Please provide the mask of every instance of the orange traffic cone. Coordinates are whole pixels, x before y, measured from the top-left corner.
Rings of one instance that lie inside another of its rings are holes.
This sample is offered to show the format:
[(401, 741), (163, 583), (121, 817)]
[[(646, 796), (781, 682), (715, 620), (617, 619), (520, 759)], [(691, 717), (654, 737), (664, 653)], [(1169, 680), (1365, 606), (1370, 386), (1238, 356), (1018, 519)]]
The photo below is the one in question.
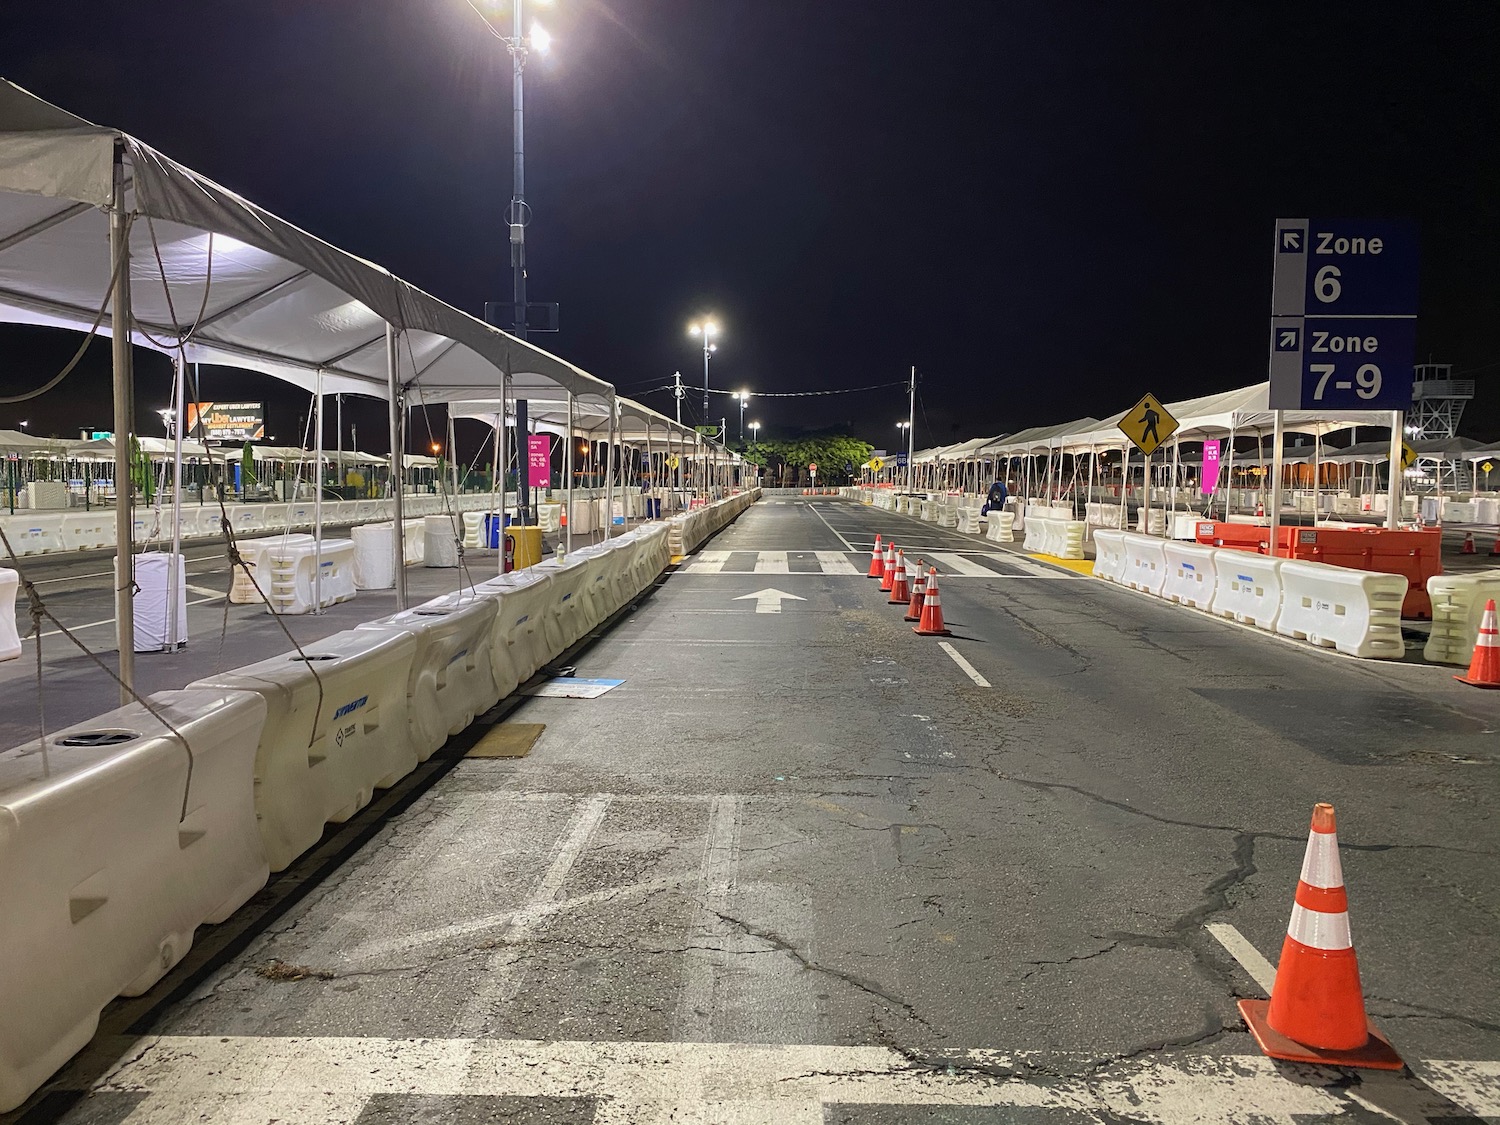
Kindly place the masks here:
[(875, 539), (875, 543), (867, 577), (880, 579), (884, 577), (884, 572), (881, 537), (877, 532)]
[(1461, 554), (1468, 555), (1476, 554), (1473, 532), (1466, 532), (1461, 549)]
[(912, 630), (919, 635), (928, 636), (951, 636), (951, 630), (947, 629), (944, 623), (935, 568), (930, 568), (928, 581), (919, 623)]
[(1337, 844), (1334, 806), (1326, 803), (1316, 804), (1291, 918), (1270, 1000), (1240, 1000), (1238, 1005), (1254, 1037), (1266, 1056), (1304, 1063), (1400, 1070), (1405, 1064), (1369, 1020), (1364, 1009), (1359, 972), (1348, 923), (1347, 902)]
[(895, 577), (893, 581), (888, 604), (900, 604), (904, 605), (910, 601), (910, 587), (903, 552), (898, 551), (897, 556)]
[(888, 593), (893, 587), (895, 572), (896, 548), (894, 542), (887, 540), (884, 558), (884, 571), (879, 589)]
[(1489, 553), (1490, 557), (1495, 557), (1500, 556), (1500, 536), (1497, 536)]
[(1483, 688), (1500, 688), (1500, 637), (1497, 633), (1497, 620), (1495, 599), (1488, 599), (1480, 626), (1467, 676), (1453, 676), (1461, 682)]
[(909, 621), (920, 621), (922, 611), (925, 598), (927, 579), (922, 569), (923, 561), (918, 559), (915, 580), (912, 584), (912, 592), (910, 602), (904, 620)]

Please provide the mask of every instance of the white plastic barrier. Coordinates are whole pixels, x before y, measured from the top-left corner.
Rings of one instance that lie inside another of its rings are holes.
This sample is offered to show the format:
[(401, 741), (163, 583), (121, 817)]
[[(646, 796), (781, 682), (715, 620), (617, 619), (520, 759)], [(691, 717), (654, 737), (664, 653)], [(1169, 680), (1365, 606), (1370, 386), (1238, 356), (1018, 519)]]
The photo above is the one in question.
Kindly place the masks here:
[(458, 546), (459, 540), (455, 530), (453, 519), (444, 514), (425, 516), (423, 523), (424, 551), (423, 566), (431, 568), (455, 568), (459, 562)]
[(574, 498), (573, 503), (569, 506), (568, 521), (575, 534), (580, 533), (592, 533), (599, 525), (599, 509), (597, 501)]
[(947, 503), (943, 503), (937, 506), (937, 523), (941, 528), (957, 528), (957, 508)]
[(405, 611), (358, 626), (358, 630), (399, 630), (413, 634), (417, 641), (407, 684), (407, 714), (411, 740), (419, 761), (426, 761), (451, 735), (461, 732), (502, 697), (494, 679), (491, 650), (498, 600), (466, 592), (437, 598)]
[(270, 592), (270, 572), (266, 560), (266, 554), (275, 546), (290, 548), (313, 545), (313, 537), (307, 533), (246, 539), (237, 539), (237, 546), (245, 567), (235, 567), (229, 599), (232, 604), (250, 604), (264, 600), (263, 595)]
[(1282, 563), (1283, 597), (1276, 632), (1354, 656), (1371, 658), (1400, 659), (1405, 653), (1401, 631), (1401, 608), (1409, 586), (1405, 575), (1381, 574), (1312, 562), (1289, 560)]
[(1101, 529), (1095, 532), (1096, 555), (1093, 576), (1117, 583), (1123, 583), (1127, 569), (1127, 563), (1125, 549), (1125, 538), (1127, 533), (1111, 529)]
[(1464, 575), (1445, 574), (1429, 577), (1426, 588), (1432, 603), (1431, 631), (1423, 652), (1429, 662), (1466, 665), (1470, 662), (1487, 600), (1493, 598), (1500, 602), (1500, 569)]
[(1152, 509), (1140, 508), (1137, 513), (1137, 531), (1154, 536), (1164, 536), (1166, 529), (1166, 512), (1160, 509)]
[(561, 517), (562, 505), (558, 503), (537, 503), (538, 524), (545, 532), (556, 532), (561, 530)]
[(552, 575), (553, 579), (544, 625), (547, 634), (549, 651), (554, 658), (576, 642), (587, 632), (589, 613), (586, 586), (591, 576), (589, 559), (570, 558), (564, 560), (543, 562), (535, 568)]
[(1197, 524), (1201, 517), (1195, 513), (1172, 512), (1170, 539), (1182, 541), (1191, 541), (1196, 539)]
[(195, 683), (189, 687), (254, 692), (266, 699), (267, 713), (255, 758), (255, 797), (262, 837), (271, 870), (281, 871), (319, 839), (326, 822), (346, 820), (369, 802), (376, 787), (387, 787), (414, 768), (418, 757), (407, 724), (407, 685), (418, 641), (410, 632), (355, 629), (303, 646), (307, 656), (285, 654)]
[(1125, 569), (1121, 580), (1124, 585), (1159, 597), (1166, 574), (1166, 566), (1163, 541), (1154, 537), (1130, 533), (1124, 533)]
[(549, 606), (552, 576), (534, 566), (489, 580), (476, 587), (477, 594), (498, 599), (495, 628), (491, 648), (493, 674), (503, 697), (519, 683), (523, 683), (550, 661), (555, 654), (549, 650), (544, 620)]
[[(312, 536), (275, 538), (258, 556), (256, 580), (267, 600), (268, 609), (284, 615), (301, 615), (354, 598), (356, 594), (354, 575), (354, 543), (346, 539), (326, 539), (322, 541), (320, 558)], [(320, 575), (315, 592), (314, 572)]]
[(462, 516), (463, 522), (463, 546), (467, 549), (476, 549), (484, 546), (484, 538), (483, 533), (486, 513), (480, 512), (463, 512)]
[(1233, 549), (1218, 549), (1213, 552), (1214, 580), (1214, 594), (1209, 612), (1270, 631), (1275, 629), (1281, 608), (1282, 590), (1281, 569), (1286, 560)]
[(1041, 519), (1028, 514), (1024, 527), (1023, 551), (1041, 553), (1045, 539), (1046, 530)]
[(1179, 542), (1166, 542), (1164, 546), (1165, 577), (1161, 589), (1161, 596), (1170, 601), (1200, 609), (1209, 610), (1214, 594), (1216, 581), (1214, 563), (1215, 550), (1209, 547)]
[(15, 659), (21, 655), (22, 649), (15, 614), (15, 604), (19, 586), (19, 576), (16, 571), (0, 567), (0, 661)]
[(30, 514), (26, 516), (18, 516), (8, 521), (7, 533), (13, 548), (18, 556), (57, 552), (64, 551), (63, 515)]
[(1014, 542), (1014, 513), (1009, 511), (992, 510), (986, 518), (986, 539), (998, 542)]
[[(266, 716), (265, 702), (252, 694), (178, 690), (153, 695), (152, 703), (184, 737), (193, 754), (190, 789), (188, 759), (181, 742), (139, 703), (54, 734), (48, 741), (49, 776), (44, 777), (41, 747), (35, 742), (0, 754), (0, 942), (7, 961), (0, 989), (0, 1113), (18, 1105), (93, 1037), (101, 1009), (117, 995), (140, 995), (186, 955), (198, 924), (223, 921), (265, 884), (268, 875), (252, 802), (255, 749)], [(180, 819), (186, 791), (187, 817)]]
[(936, 522), (939, 505), (937, 502), (929, 500), (920, 501), (919, 518), (926, 522)]
[[(227, 509), (232, 527), (237, 536), (266, 529), (268, 525), (266, 510), (270, 505), (252, 505), (235, 505)], [(272, 530), (276, 530), (276, 525), (271, 525)]]
[(962, 507), (957, 510), (957, 530), (961, 533), (978, 535), (980, 531), (981, 516), (979, 507)]
[[(112, 546), (114, 541), (114, 523), (113, 514), (105, 511), (94, 511), (84, 513), (68, 514), (61, 518), (61, 536), (64, 549), (69, 551), (99, 549)], [(184, 512), (185, 522), (188, 513)]]

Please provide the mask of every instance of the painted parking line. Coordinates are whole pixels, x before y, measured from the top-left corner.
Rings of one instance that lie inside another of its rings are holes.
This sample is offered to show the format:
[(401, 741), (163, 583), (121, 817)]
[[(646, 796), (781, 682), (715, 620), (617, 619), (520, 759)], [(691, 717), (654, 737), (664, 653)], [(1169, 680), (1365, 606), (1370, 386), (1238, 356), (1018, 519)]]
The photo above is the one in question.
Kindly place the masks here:
[(788, 560), (788, 553), (784, 551), (762, 551), (757, 554), (757, 559), (754, 565), (754, 573), (764, 573), (785, 574), (789, 573)]
[(684, 569), (689, 573), (715, 573), (721, 571), (732, 552), (724, 550), (706, 550), (698, 553), (691, 564)]
[(932, 553), (930, 561), (947, 568), (954, 573), (959, 575), (990, 577), (994, 575), (993, 571), (958, 554), (946, 551)]
[(1274, 984), (1276, 973), (1274, 966), (1231, 924), (1223, 922), (1210, 922), (1204, 927), (1235, 959), (1253, 980), (1269, 995)]
[[(115, 618), (111, 618), (80, 625), (67, 625), (69, 632), (76, 634), (82, 631), (105, 626), (115, 626)], [(201, 605), (223, 600), (224, 595), (220, 592), (212, 596), (188, 601), (187, 606)], [(44, 638), (62, 635), (62, 631), (55, 629), (40, 634)], [(23, 641), (31, 638), (28, 636), (22, 638)]]
[(946, 641), (941, 641), (940, 646), (969, 677), (980, 687), (988, 688), (992, 686), (956, 649), (953, 645)]
[(821, 571), (826, 574), (843, 575), (858, 575), (864, 573), (851, 564), (842, 552), (816, 551), (814, 555), (820, 566)]

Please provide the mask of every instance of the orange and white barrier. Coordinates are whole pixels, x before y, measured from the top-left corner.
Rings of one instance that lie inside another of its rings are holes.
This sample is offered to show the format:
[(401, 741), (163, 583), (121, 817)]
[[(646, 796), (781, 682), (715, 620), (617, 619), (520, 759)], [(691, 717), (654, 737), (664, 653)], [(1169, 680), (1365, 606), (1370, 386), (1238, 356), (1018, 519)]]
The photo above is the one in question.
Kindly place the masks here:
[(407, 682), (407, 720), (417, 760), (426, 761), (451, 735), (461, 732), (502, 697), (494, 679), (491, 651), (498, 601), (467, 593), (446, 595), (413, 608), (357, 627), (361, 631), (404, 631), (414, 636), (417, 642)]
[(1208, 610), (1218, 616), (1225, 617), (1269, 631), (1274, 631), (1281, 610), (1282, 588), (1281, 568), (1286, 560), (1237, 550), (1223, 549), (1213, 551), (1214, 593)]
[(190, 690), (157, 693), (151, 703), (183, 735), (192, 753), (192, 771), (183, 743), (138, 703), (48, 736), (46, 772), (37, 742), (0, 754), (0, 941), (9, 965), (0, 985), (0, 1112), (15, 1108), (94, 1035), (101, 1010), (113, 997), (145, 993), (190, 950), (197, 925), (223, 921), (267, 882), (267, 868), (253, 806), (255, 752), (266, 712), (263, 699), (247, 693)]
[(1277, 633), (1306, 640), (1321, 647), (1331, 647), (1350, 656), (1400, 660), (1405, 650), (1401, 630), (1401, 608), (1409, 586), (1405, 575), (1372, 573), (1313, 562), (1289, 560), (1282, 563), (1281, 574), (1283, 585), (1282, 605), (1275, 629)]
[(1432, 604), (1432, 617), (1429, 638), (1424, 648), (1424, 656), (1429, 662), (1465, 665), (1470, 662), (1473, 644), (1483, 617), (1485, 602), (1491, 598), (1500, 598), (1500, 570), (1491, 570), (1475, 574), (1445, 574), (1432, 576), (1427, 581), (1426, 588)]
[(19, 587), (19, 576), (16, 571), (0, 567), (0, 662), (18, 658), (23, 652), (15, 615), (15, 605)]
[(265, 698), (267, 712), (255, 759), (256, 805), (270, 869), (280, 871), (319, 839), (327, 822), (346, 820), (371, 800), (375, 788), (389, 786), (416, 766), (417, 756), (408, 731), (407, 688), (417, 638), (406, 632), (355, 629), (305, 646), (306, 658), (294, 652), (198, 681), (189, 687), (253, 692)]
[(1209, 610), (1215, 592), (1216, 582), (1214, 566), (1215, 552), (1213, 548), (1192, 544), (1170, 541), (1164, 544), (1163, 553), (1165, 573), (1160, 595), (1167, 600), (1199, 609)]
[(1398, 1070), (1404, 1066), (1401, 1059), (1367, 1019), (1358, 965), (1350, 931), (1347, 898), (1338, 851), (1334, 806), (1324, 803), (1316, 805), (1290, 920), (1269, 1001), (1241, 1000), (1238, 1005), (1255, 1039), (1267, 1056), (1305, 1063)]

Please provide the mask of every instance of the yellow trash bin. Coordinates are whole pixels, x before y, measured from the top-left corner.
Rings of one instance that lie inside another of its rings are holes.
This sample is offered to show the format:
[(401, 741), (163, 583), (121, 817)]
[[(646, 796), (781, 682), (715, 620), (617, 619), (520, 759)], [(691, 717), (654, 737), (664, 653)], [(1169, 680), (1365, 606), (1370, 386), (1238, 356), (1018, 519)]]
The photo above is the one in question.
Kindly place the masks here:
[(541, 527), (513, 526), (505, 530), (505, 570), (509, 571), (528, 567), (542, 561), (542, 531)]

